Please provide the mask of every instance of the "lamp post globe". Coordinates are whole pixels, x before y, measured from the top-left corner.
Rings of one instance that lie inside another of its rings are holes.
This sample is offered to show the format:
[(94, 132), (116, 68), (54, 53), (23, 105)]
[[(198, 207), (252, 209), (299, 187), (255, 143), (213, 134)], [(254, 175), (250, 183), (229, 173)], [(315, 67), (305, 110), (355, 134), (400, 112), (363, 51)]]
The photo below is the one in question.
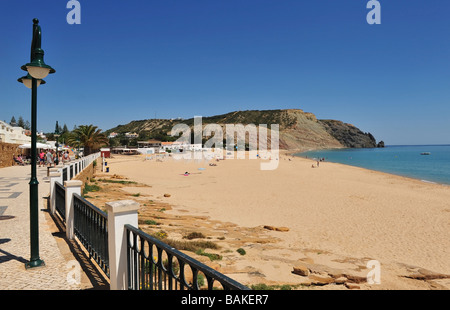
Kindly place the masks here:
[[(22, 77), (18, 79), (18, 82), (23, 83), (27, 88), (31, 89), (32, 87), (32, 79), (33, 79), (31, 75), (30, 74), (26, 74), (28, 75)], [(37, 79), (37, 86), (43, 85), (47, 83), (45, 81), (41, 79)]]

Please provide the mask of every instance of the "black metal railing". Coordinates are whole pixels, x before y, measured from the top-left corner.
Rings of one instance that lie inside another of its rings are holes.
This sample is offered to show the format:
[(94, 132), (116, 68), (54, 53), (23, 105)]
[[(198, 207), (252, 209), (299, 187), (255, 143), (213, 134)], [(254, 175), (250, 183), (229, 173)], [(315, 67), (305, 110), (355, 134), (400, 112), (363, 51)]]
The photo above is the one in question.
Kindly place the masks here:
[(60, 216), (63, 222), (65, 222), (65, 212), (66, 208), (65, 206), (66, 202), (65, 195), (65, 189), (63, 185), (58, 182), (55, 182), (55, 209), (56, 211)]
[(156, 238), (149, 235), (131, 225), (125, 225), (127, 240), (127, 249), (128, 289), (133, 290), (211, 290), (215, 289), (234, 290), (249, 290), (249, 288), (207, 266), (170, 246)]
[(68, 180), (67, 169), (68, 171), (67, 167), (62, 169), (62, 173), (63, 183)]
[(109, 278), (109, 264), (108, 243), (107, 214), (77, 194), (74, 194), (73, 201), (74, 205), (74, 233), (82, 245), (83, 245), (90, 256), (99, 266)]

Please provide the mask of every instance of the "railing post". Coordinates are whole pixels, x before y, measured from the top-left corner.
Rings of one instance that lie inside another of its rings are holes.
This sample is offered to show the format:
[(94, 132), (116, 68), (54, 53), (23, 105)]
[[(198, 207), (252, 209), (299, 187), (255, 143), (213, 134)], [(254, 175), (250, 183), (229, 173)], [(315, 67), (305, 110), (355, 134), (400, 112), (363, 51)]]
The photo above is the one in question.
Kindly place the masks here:
[(82, 181), (76, 180), (64, 181), (65, 191), (66, 207), (65, 211), (66, 223), (66, 235), (69, 240), (74, 239), (74, 217), (73, 194), (75, 193), (81, 196)]
[(70, 179), (71, 180), (74, 178), (75, 174), (74, 164), (73, 163), (69, 163)]
[(105, 203), (108, 216), (108, 244), (109, 254), (110, 276), (110, 290), (128, 290), (127, 260), (127, 240), (126, 231), (124, 225), (129, 224), (138, 227), (138, 215), (139, 203), (131, 200), (123, 200)]
[[(68, 181), (69, 179), (69, 172), (67, 167), (64, 163), (60, 169), (61, 169), (62, 178), (63, 182)], [(64, 174), (65, 173), (66, 178), (64, 181)]]
[(62, 174), (59, 169), (55, 168), (51, 168), (50, 171), (49, 178), (50, 176), (50, 211), (52, 215), (54, 215), (56, 210), (56, 203), (55, 199), (56, 195), (55, 190), (55, 182), (57, 181), (62, 184)]

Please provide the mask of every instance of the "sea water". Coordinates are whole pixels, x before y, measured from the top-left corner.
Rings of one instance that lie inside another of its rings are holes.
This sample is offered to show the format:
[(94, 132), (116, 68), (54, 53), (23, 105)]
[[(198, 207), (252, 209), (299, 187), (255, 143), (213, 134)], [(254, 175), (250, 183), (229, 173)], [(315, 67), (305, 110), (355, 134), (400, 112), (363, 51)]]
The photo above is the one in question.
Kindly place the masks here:
[(312, 151), (294, 154), (297, 156), (318, 159), (323, 158), (327, 161), (345, 164), (369, 169), (398, 175), (418, 179), (427, 182), (446, 184), (450, 185), (450, 145), (424, 145), (402, 146), (391, 145), (383, 148), (343, 149)]

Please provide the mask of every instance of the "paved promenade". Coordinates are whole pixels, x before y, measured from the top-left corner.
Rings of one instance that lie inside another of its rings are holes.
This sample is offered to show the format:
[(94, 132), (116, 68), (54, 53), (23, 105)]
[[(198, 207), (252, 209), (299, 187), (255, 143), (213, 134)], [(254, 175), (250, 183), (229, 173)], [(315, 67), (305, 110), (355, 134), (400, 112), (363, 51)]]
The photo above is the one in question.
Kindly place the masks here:
[(76, 242), (66, 240), (63, 226), (59, 225), (49, 213), (47, 204), (50, 186), (46, 167), (38, 167), (37, 172), (39, 184), (39, 254), (46, 266), (26, 269), (25, 264), (30, 258), (30, 241), (29, 182), (32, 168), (28, 165), (0, 168), (0, 290), (73, 290), (96, 289), (109, 289), (109, 285), (85, 255)]

